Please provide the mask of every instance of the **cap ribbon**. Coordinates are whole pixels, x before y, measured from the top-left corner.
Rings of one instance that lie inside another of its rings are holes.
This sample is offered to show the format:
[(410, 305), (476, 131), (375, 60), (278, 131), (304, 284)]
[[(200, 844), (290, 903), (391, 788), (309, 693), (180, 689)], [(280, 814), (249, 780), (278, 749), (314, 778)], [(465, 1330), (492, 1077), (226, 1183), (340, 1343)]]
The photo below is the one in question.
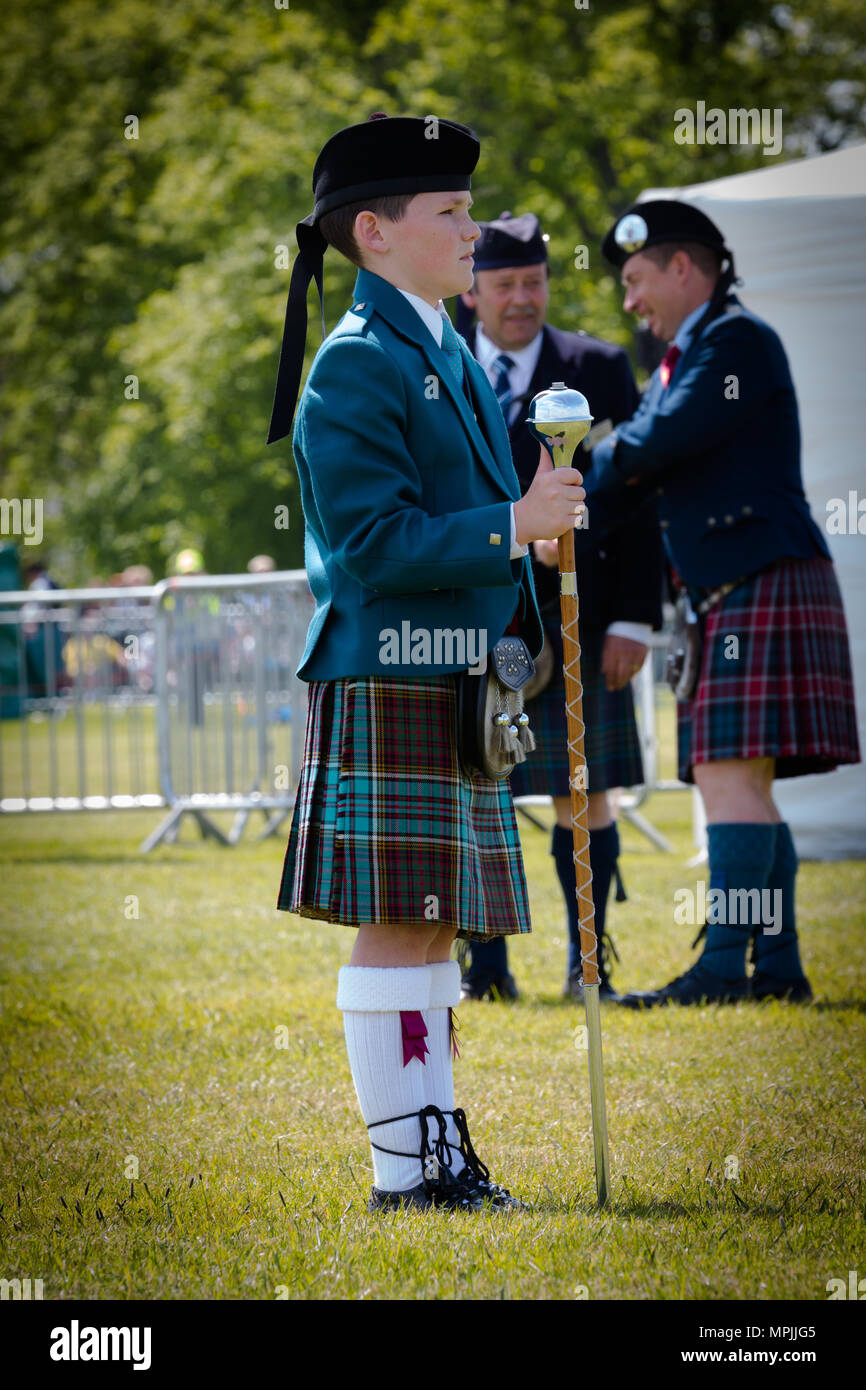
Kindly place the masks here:
[(315, 280), (320, 299), (323, 340), (326, 334), (323, 299), (323, 260), (327, 243), (316, 223), (314, 213), (296, 225), (298, 251), (291, 277), (275, 394), (267, 442), (271, 444), (285, 437), (290, 431), (299, 392), (305, 352), (307, 328), (307, 294), (311, 280)]

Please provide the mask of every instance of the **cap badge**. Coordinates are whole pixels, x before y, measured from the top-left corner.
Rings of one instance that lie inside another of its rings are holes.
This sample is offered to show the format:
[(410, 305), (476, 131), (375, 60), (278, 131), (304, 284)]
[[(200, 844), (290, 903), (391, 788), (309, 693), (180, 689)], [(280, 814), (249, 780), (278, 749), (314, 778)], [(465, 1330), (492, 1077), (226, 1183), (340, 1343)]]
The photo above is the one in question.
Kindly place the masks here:
[(649, 235), (647, 225), (643, 217), (632, 212), (621, 219), (615, 229), (614, 238), (618, 246), (624, 251), (630, 254), (639, 250), (645, 243)]

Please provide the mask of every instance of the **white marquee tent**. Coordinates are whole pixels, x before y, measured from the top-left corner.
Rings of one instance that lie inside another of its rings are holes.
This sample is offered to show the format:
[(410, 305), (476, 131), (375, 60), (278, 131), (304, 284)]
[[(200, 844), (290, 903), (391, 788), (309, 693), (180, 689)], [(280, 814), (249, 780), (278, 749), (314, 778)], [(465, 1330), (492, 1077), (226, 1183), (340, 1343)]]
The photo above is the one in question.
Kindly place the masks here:
[[(866, 756), (866, 390), (866, 143), (832, 153), (679, 189), (647, 190), (641, 198), (678, 197), (696, 204), (717, 223), (734, 252), (743, 302), (779, 332), (789, 357), (801, 411), (804, 485), (816, 520), (823, 529), (839, 498), (852, 506), (853, 534), (826, 535), (841, 585), (852, 646), (861, 748)], [(866, 763), (825, 775), (777, 781), (777, 800), (792, 829), (801, 858), (866, 858)], [(857, 501), (863, 502), (862, 535), (856, 532)]]

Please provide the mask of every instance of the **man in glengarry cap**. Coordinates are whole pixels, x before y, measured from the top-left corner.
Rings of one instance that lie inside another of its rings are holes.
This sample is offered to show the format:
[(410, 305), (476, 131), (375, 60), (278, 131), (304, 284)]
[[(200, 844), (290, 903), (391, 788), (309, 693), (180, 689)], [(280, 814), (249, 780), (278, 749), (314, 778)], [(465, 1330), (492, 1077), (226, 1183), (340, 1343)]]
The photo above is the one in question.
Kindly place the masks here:
[[(475, 275), (471, 293), (462, 295), (460, 315), (467, 327), (467, 340), (496, 392), (507, 425), (516, 470), (523, 489), (530, 485), (538, 465), (538, 447), (525, 422), (532, 397), (558, 380), (586, 395), (598, 426), (614, 424), (631, 416), (639, 398), (625, 350), (580, 332), (565, 332), (546, 323), (549, 294), (548, 247), (536, 215), (506, 213), (484, 224), (475, 249)], [(643, 771), (630, 682), (644, 661), (651, 628), (661, 626), (661, 543), (652, 505), (640, 519), (620, 528), (604, 547), (587, 554), (578, 565), (591, 868), (596, 930), (600, 940), (601, 997), (612, 997), (604, 931), (607, 900), (612, 880), (617, 879), (618, 831), (608, 793), (611, 789), (643, 782)], [(582, 982), (575, 876), (556, 543), (540, 541), (533, 546), (533, 574), (553, 663), (551, 683), (527, 704), (537, 748), (511, 775), (512, 793), (552, 795), (556, 814), (551, 851), (567, 908), (569, 938), (565, 993), (579, 1000)], [(471, 965), (463, 983), (463, 997), (515, 997), (516, 985), (508, 967), (505, 938), (471, 946)], [(591, 477), (592, 454), (581, 450), (574, 465)], [(478, 320), (473, 329), (466, 321), (473, 312)]]
[[(636, 413), (597, 447), (587, 489), (591, 535), (597, 539), (634, 502), (655, 491), (663, 536), (676, 581), (698, 616), (703, 643), (694, 690), (678, 704), (679, 776), (698, 786), (707, 813), (710, 890), (720, 890), (707, 914), (703, 952), (693, 967), (661, 989), (622, 996), (620, 1002), (633, 1007), (773, 997), (805, 1001), (813, 996), (800, 960), (794, 913), (794, 888), (798, 862), (793, 840), (773, 799), (773, 779), (820, 772), (860, 760), (848, 640), (841, 597), (826, 543), (810, 512), (801, 479), (798, 408), (785, 351), (774, 330), (745, 308), (734, 293), (734, 258), (718, 227), (698, 208), (672, 199), (634, 204), (610, 229), (603, 243), (604, 256), (621, 271), (626, 310), (638, 314), (669, 348)], [(746, 975), (746, 950), (754, 935), (754, 975)], [(765, 904), (773, 904), (772, 920), (765, 920)]]

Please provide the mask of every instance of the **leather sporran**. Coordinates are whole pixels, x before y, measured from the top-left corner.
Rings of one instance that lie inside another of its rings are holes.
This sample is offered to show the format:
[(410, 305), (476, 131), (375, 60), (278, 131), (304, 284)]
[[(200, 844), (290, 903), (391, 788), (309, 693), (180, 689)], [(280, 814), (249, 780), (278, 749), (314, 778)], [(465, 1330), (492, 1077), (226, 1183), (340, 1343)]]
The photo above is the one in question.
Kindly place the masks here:
[(508, 635), (500, 639), (489, 653), (486, 673), (473, 676), (468, 670), (457, 675), (458, 756), (462, 767), (467, 773), (479, 773), (492, 780), (504, 780), (535, 746), (524, 704), (524, 690), (537, 670), (525, 642), (521, 637)]
[(675, 604), (674, 617), (666, 663), (666, 678), (677, 699), (683, 701), (690, 700), (694, 694), (700, 674), (702, 653), (702, 630), (698, 614), (693, 609), (687, 593), (683, 591), (678, 596)]

